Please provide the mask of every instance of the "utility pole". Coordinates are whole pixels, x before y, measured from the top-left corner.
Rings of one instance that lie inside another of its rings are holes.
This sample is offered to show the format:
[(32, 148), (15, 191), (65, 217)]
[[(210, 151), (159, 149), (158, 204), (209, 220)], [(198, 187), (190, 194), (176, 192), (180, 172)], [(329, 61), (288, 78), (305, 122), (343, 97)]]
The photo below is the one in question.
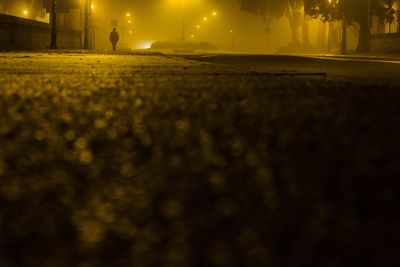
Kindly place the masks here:
[(89, 0), (86, 0), (85, 2), (85, 6), (84, 23), (84, 49), (89, 49), (89, 14)]
[(347, 45), (346, 47), (347, 40), (346, 35), (347, 23), (345, 13), (345, 2), (346, 1), (342, 0), (342, 35), (341, 50), (341, 54), (343, 55), (347, 54)]
[(91, 49), (94, 50), (96, 49), (96, 34), (95, 36), (96, 29), (96, 25), (94, 23), (94, 19), (92, 22), (92, 36), (91, 38), (92, 42)]
[(185, 41), (185, 0), (182, 0), (182, 28), (181, 37), (181, 41)]
[(51, 13), (50, 12), (51, 28), (51, 34), (50, 49), (57, 49), (57, 17), (56, 13), (57, 9), (56, 8), (57, 2), (56, 0), (52, 0)]

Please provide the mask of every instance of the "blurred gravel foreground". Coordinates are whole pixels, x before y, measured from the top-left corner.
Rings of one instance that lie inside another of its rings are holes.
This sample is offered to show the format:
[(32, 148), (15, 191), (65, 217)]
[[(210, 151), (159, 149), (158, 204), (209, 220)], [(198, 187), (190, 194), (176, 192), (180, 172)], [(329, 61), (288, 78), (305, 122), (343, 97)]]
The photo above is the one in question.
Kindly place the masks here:
[(400, 85), (358, 83), (320, 78), (277, 75), (265, 75), (227, 66), (202, 63), (164, 55), (120, 55), (25, 53), (1, 53), (0, 58), (0, 267), (7, 267), (126, 267), (286, 266), (399, 266), (399, 201), (400, 125)]

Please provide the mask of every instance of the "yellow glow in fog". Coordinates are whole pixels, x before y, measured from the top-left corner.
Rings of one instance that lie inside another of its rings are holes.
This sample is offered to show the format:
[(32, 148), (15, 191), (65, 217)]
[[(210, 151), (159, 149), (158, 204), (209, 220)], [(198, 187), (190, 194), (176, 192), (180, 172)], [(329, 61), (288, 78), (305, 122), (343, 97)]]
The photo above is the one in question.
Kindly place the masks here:
[(150, 49), (151, 47), (152, 41), (142, 41), (144, 42), (140, 42), (137, 46), (138, 49)]

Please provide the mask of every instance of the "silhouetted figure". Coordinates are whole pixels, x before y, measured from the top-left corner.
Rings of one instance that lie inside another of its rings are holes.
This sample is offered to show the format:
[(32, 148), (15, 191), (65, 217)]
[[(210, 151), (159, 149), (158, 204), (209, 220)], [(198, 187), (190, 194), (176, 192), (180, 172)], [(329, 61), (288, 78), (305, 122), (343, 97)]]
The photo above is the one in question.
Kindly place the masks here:
[(117, 31), (116, 32), (116, 28), (113, 28), (113, 30), (110, 34), (110, 40), (112, 44), (113, 48), (113, 51), (116, 51), (116, 47), (117, 43), (119, 40), (119, 35)]

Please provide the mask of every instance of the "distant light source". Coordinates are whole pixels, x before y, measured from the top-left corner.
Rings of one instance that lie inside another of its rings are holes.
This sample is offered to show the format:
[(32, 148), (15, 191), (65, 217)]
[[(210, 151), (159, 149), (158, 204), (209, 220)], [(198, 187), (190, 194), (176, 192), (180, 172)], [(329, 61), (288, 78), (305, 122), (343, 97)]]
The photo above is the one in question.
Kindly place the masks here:
[(200, 25), (197, 25), (196, 28), (199, 29), (200, 29)]
[(208, 17), (204, 17), (203, 20), (206, 21), (208, 20)]
[(130, 29), (129, 34), (132, 34), (132, 31)]
[(128, 12), (127, 14), (126, 12), (126, 16), (129, 17), (132, 15)]
[(218, 13), (214, 11), (212, 14), (214, 16), (218, 15), (216, 14)]
[(93, 4), (91, 4), (90, 8), (93, 10), (95, 7), (95, 5)]
[(128, 22), (130, 25), (132, 21), (130, 20), (128, 20)]
[(152, 44), (152, 42), (150, 41), (144, 41), (140, 43), (139, 43), (137, 47), (137, 48), (142, 49), (150, 49)]
[(192, 39), (195, 37), (192, 33), (191, 36)]
[(24, 15), (28, 15), (29, 12), (26, 10), (24, 10), (23, 13)]

